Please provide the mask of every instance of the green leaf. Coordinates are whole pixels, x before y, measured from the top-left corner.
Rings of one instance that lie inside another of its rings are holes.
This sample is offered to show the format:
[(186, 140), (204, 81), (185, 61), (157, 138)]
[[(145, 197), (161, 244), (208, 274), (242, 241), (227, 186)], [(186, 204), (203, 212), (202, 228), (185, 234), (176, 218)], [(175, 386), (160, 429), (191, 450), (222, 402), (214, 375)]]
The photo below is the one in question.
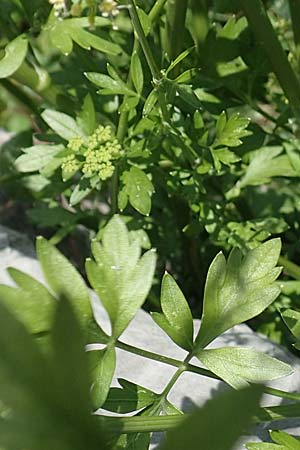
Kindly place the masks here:
[[(93, 48), (107, 54), (114, 55), (119, 55), (122, 51), (119, 45), (102, 38), (83, 29), (83, 27), (89, 26), (88, 20), (82, 20), (82, 18), (71, 18), (73, 19), (56, 20), (50, 30), (50, 38), (53, 45), (66, 55), (67, 55), (73, 50), (73, 41), (81, 47), (87, 50), (91, 50)], [(95, 25), (107, 25), (109, 21), (100, 18), (96, 18)]]
[(90, 407), (87, 371), (84, 349), (84, 342), (77, 322), (71, 309), (64, 299), (56, 305), (58, 306), (55, 316), (53, 331), (53, 345), (51, 351), (46, 354), (41, 354), (37, 343), (26, 331), (24, 326), (0, 303), (0, 377), (1, 391), (0, 398), (10, 410), (8, 415), (2, 416), (0, 422), (0, 447), (18, 450), (26, 448), (35, 450), (41, 448), (41, 442), (43, 450), (63, 449), (68, 450), (78, 450), (108, 448), (108, 439), (100, 423), (96, 424), (90, 413)]
[(108, 396), (105, 402), (102, 406), (103, 409), (121, 414), (132, 412), (150, 405), (154, 403), (154, 402), (159, 396), (150, 390), (138, 385), (122, 379), (117, 379), (122, 388), (111, 388), (109, 392)]
[[(140, 213), (144, 215), (149, 215), (151, 208), (151, 197), (154, 190), (153, 185), (145, 173), (140, 169), (136, 167), (132, 166), (129, 171), (123, 172), (121, 178), (123, 185), (121, 192), (123, 197), (127, 196), (133, 208), (134, 208)], [(124, 198), (121, 197), (120, 207), (126, 203)]]
[(93, 191), (93, 188), (90, 180), (91, 179), (82, 177), (79, 182), (74, 189), (72, 193), (70, 198), (70, 202), (71, 206), (77, 205), (79, 203)]
[(43, 119), (49, 126), (52, 130), (60, 136), (67, 141), (71, 139), (79, 136), (84, 137), (84, 133), (73, 118), (64, 113), (49, 109), (46, 109), (41, 115)]
[(270, 431), (270, 435), (275, 444), (271, 443), (265, 443), (267, 442), (259, 443), (255, 442), (246, 444), (246, 448), (249, 450), (300, 450), (300, 440), (296, 439), (287, 433), (283, 431)]
[(114, 338), (118, 338), (128, 325), (145, 300), (151, 287), (155, 266), (156, 259), (155, 252), (151, 251), (146, 252), (140, 259), (141, 248), (138, 240), (129, 241), (129, 234), (125, 225), (119, 216), (114, 216), (105, 228), (103, 233), (102, 244), (98, 242), (94, 242), (92, 246), (92, 251), (97, 263), (90, 260), (87, 261), (86, 266), (87, 273), (89, 280), (102, 302), (111, 320), (113, 333)]
[(245, 174), (238, 183), (238, 187), (244, 187), (250, 185), (258, 185), (271, 182), (271, 177), (294, 177), (299, 176), (292, 166), (287, 155), (281, 155), (283, 148), (278, 146), (274, 146), (272, 147), (264, 147), (252, 153), (252, 155), (250, 163), (246, 170)]
[(248, 443), (244, 446), (249, 450), (287, 450), (285, 446), (283, 446), (271, 443), (254, 442), (252, 443)]
[(9, 77), (15, 73), (19, 68), (23, 62), (26, 56), (28, 47), (28, 42), (27, 38), (23, 35), (19, 35), (19, 36), (7, 44), (5, 48), (5, 53), (4, 57), (0, 61), (0, 79)]
[(85, 350), (85, 341), (83, 333), (79, 326), (79, 322), (75, 316), (76, 311), (71, 307), (71, 303), (62, 296), (60, 300), (56, 311), (56, 315), (51, 336), (53, 343), (54, 353), (53, 357), (54, 365), (57, 369), (53, 375), (54, 379), (57, 378), (57, 384), (65, 388), (57, 393), (61, 403), (65, 405), (65, 409), (71, 414), (86, 417), (90, 412), (91, 408), (89, 390), (89, 380), (87, 368), (87, 356)]
[(262, 394), (262, 388), (259, 386), (253, 386), (239, 391), (228, 391), (207, 402), (204, 407), (195, 412), (183, 421), (178, 427), (167, 433), (166, 442), (161, 446), (161, 450), (197, 450), (201, 449), (210, 450), (229, 450), (250, 425), (252, 416), (258, 411), (259, 400)]
[(171, 62), (171, 63), (167, 69), (166, 72), (166, 76), (172, 70), (182, 61), (195, 49), (195, 46), (193, 46), (185, 50), (177, 56), (175, 60)]
[(225, 165), (230, 166), (232, 164), (241, 160), (241, 158), (231, 151), (226, 148), (221, 148), (219, 149), (211, 149), (211, 151), (213, 158), (216, 170), (219, 171), (221, 168), (221, 163)]
[(96, 127), (96, 115), (93, 101), (91, 96), (89, 93), (85, 96), (84, 100), (80, 114), (78, 119), (80, 128), (84, 131), (86, 135), (91, 135), (94, 131)]
[(108, 394), (115, 370), (116, 364), (116, 354), (114, 346), (109, 346), (104, 349), (100, 350), (95, 350), (88, 352), (88, 354), (90, 361), (90, 367), (92, 383), (91, 388), (91, 395), (94, 409), (98, 409), (103, 405), (106, 400)]
[(222, 253), (218, 254), (210, 265), (205, 286), (203, 312), (200, 329), (196, 341), (198, 349), (203, 348), (218, 336), (235, 325), (243, 322), (259, 314), (274, 301), (280, 292), (280, 287), (274, 282), (282, 269), (276, 267), (281, 247), (281, 242), (279, 238), (270, 240), (250, 251), (243, 257), (239, 249), (234, 249), (229, 256), (227, 263)]
[[(180, 84), (181, 83), (190, 83), (193, 79), (198, 74), (199, 70), (199, 69), (194, 68), (186, 70), (182, 73), (177, 77), (176, 76), (175, 82)], [(197, 96), (199, 99), (198, 95)]]
[(42, 170), (50, 161), (64, 149), (64, 145), (36, 145), (31, 147), (23, 149), (24, 154), (18, 157), (15, 162), (15, 166), (17, 170), (24, 173), (38, 171)]
[(68, 298), (72, 305), (84, 330), (92, 315), (92, 311), (90, 303), (89, 294), (85, 283), (81, 276), (70, 262), (52, 245), (48, 241), (41, 237), (38, 237), (36, 245), (36, 251), (46, 279), (50, 286), (58, 297), (64, 296)]
[(175, 91), (176, 89), (176, 95), (180, 98), (187, 104), (198, 110), (202, 108), (202, 103), (189, 85), (183, 84), (176, 84)]
[(137, 52), (135, 51), (134, 51), (131, 57), (130, 73), (132, 80), (134, 86), (138, 94), (142, 93), (144, 81), (143, 70), (140, 59)]
[(213, 144), (213, 147), (223, 146), (228, 147), (234, 147), (238, 146), (242, 144), (241, 138), (252, 134), (253, 133), (247, 130), (246, 129), (250, 123), (250, 119), (242, 118), (238, 113), (234, 114), (227, 119), (225, 111), (223, 111), (219, 117), (216, 126), (216, 137)]
[(52, 322), (55, 304), (55, 298), (49, 293), (47, 289), (36, 280), (32, 278), (28, 275), (10, 267), (9, 272), (11, 276), (21, 287), (16, 288), (4, 285), (0, 285), (0, 301), (25, 325), (29, 332), (34, 334), (50, 330)]
[(242, 388), (250, 383), (258, 383), (276, 379), (289, 375), (293, 371), (289, 365), (267, 355), (262, 353), (245, 348), (233, 347), (227, 347), (223, 348), (218, 348), (199, 351), (196, 355), (199, 359), (208, 369), (221, 378), (227, 383), (236, 389)]
[(300, 340), (300, 312), (291, 309), (287, 309), (283, 311), (281, 311), (281, 315), (286, 325), (289, 329), (295, 338)]
[(149, 17), (142, 8), (136, 7), (140, 22), (141, 22), (141, 25), (146, 36), (149, 34), (153, 26), (151, 21)]
[(278, 444), (284, 446), (288, 450), (300, 450), (300, 441), (287, 433), (283, 431), (273, 430), (275, 431), (270, 431), (270, 435), (273, 441)]
[[(182, 292), (173, 278), (166, 272), (162, 280), (161, 295), (161, 306), (165, 320), (169, 326), (166, 330), (163, 325), (162, 327), (176, 344), (188, 351), (192, 349), (193, 341), (193, 320), (191, 312), (187, 302)], [(164, 323), (159, 317), (156, 321), (157, 314), (151, 315), (159, 325)]]
[(150, 114), (150, 113), (154, 107), (158, 100), (158, 95), (157, 90), (153, 89), (148, 96), (145, 102), (143, 109), (143, 116), (146, 116)]
[(104, 95), (118, 95), (116, 94), (134, 96), (137, 94), (129, 88), (125, 82), (116, 80), (107, 75), (95, 72), (86, 72), (85, 75), (87, 79), (97, 86), (104, 89), (100, 93)]

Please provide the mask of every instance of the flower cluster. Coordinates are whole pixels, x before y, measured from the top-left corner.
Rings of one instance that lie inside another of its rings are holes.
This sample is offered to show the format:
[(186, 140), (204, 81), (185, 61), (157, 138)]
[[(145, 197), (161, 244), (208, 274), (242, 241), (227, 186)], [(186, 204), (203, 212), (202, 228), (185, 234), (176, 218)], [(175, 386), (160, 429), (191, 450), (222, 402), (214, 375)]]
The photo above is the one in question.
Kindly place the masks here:
[(85, 139), (81, 137), (72, 138), (68, 143), (67, 149), (72, 152), (72, 153), (64, 157), (61, 164), (63, 179), (67, 180), (80, 170), (85, 177), (89, 177), (98, 176), (100, 180), (105, 180), (111, 177), (114, 171), (114, 166), (113, 162), (121, 156), (121, 146), (118, 141), (113, 135), (112, 128), (109, 126), (99, 126), (92, 135)]
[(57, 16), (61, 16), (64, 12), (65, 14), (67, 9), (65, 0), (49, 0), (49, 3), (53, 5), (55, 11), (55, 15)]
[(119, 11), (117, 2), (113, 0), (102, 0), (102, 1), (99, 7), (101, 13), (103, 17), (113, 18), (119, 14)]

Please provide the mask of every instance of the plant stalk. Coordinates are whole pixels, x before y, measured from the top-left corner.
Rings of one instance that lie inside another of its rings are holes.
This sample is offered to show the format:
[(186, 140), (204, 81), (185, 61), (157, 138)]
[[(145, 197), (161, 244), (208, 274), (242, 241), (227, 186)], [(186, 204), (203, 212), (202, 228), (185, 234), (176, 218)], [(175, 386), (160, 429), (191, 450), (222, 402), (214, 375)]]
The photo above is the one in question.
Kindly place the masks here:
[[(121, 433), (152, 432), (156, 432), (167, 431), (180, 425), (189, 415), (187, 414), (176, 414), (174, 415), (154, 416), (150, 417), (140, 416), (127, 417), (95, 416), (96, 420), (100, 422), (104, 427), (117, 434)], [(252, 423), (259, 423), (268, 422), (290, 418), (300, 418), (300, 404), (298, 402), (292, 404), (260, 408), (258, 415), (252, 418)]]
[(155, 61), (151, 50), (146, 37), (140, 21), (134, 1), (135, 0), (128, 0), (129, 10), (134, 30), (138, 38), (149, 67), (154, 81), (156, 80), (158, 81), (162, 78), (158, 67)]
[[(189, 372), (194, 373), (210, 378), (218, 380), (223, 380), (212, 372), (204, 368), (199, 367), (189, 363), (190, 355), (187, 356), (184, 362), (152, 352), (136, 347), (130, 345), (122, 342), (118, 340), (115, 344), (117, 347), (125, 351), (150, 359), (166, 364), (176, 367), (179, 369), (184, 365), (185, 369), (184, 370)], [(281, 390), (265, 386), (263, 390), (264, 393), (282, 398), (285, 398), (293, 400), (300, 400), (300, 393), (291, 393)]]
[(300, 121), (300, 83), (296, 76), (280, 43), (268, 16), (261, 0), (240, 0), (241, 6), (252, 28), (254, 35), (265, 51), (275, 74), (285, 94), (298, 121)]
[(278, 261), (280, 265), (282, 265), (285, 272), (294, 278), (294, 279), (299, 280), (300, 278), (300, 267), (286, 258), (282, 256), (280, 256)]
[[(124, 141), (127, 131), (128, 127), (128, 123), (129, 111), (124, 110), (120, 114), (117, 130), (116, 136), (120, 143)], [(118, 208), (118, 179), (118, 168), (116, 167), (115, 171), (112, 178), (111, 203), (111, 213), (114, 214), (117, 212)], [(157, 0), (148, 15), (148, 17), (151, 23), (155, 22), (166, 2), (166, 0)], [(139, 42), (135, 37), (133, 48), (133, 52), (136, 51), (139, 55), (140, 51), (140, 47)], [(132, 87), (130, 70), (129, 72), (127, 82), (128, 87)], [(126, 97), (124, 97), (123, 104), (126, 100)]]

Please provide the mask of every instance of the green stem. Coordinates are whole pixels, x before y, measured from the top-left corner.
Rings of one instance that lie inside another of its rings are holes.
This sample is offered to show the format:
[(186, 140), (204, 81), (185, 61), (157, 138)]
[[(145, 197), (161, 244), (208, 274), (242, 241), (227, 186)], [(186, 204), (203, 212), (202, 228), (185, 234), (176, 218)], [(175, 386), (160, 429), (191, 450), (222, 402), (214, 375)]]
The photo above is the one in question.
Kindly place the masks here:
[[(153, 432), (157, 432), (166, 431), (176, 427), (182, 423), (188, 416), (188, 414), (181, 415), (176, 415), (155, 416), (149, 417), (142, 416), (124, 417), (94, 416), (97, 421), (98, 421), (113, 433), (119, 434), (120, 433)], [(253, 423), (259, 423), (285, 419), (290, 418), (300, 418), (300, 405), (298, 401), (297, 403), (292, 404), (261, 408), (258, 415), (253, 418)]]
[(291, 17), (293, 31), (294, 39), (295, 44), (298, 49), (300, 45), (300, 0), (289, 0), (289, 5)]
[(240, 3), (252, 28), (252, 30), (256, 38), (261, 44), (269, 59), (275, 74), (298, 120), (300, 120), (300, 84), (296, 76), (280, 43), (271, 23), (261, 0), (240, 0)]
[[(212, 372), (204, 368), (199, 367), (189, 363), (190, 355), (187, 356), (184, 362), (173, 358), (168, 357), (152, 352), (136, 347), (130, 345), (120, 341), (116, 341), (116, 347), (128, 352), (153, 360), (176, 367), (179, 369), (184, 366), (184, 370), (189, 372), (198, 374), (212, 379), (221, 380), (221, 378), (216, 375)], [(300, 400), (300, 393), (291, 393), (277, 389), (265, 386), (264, 389), (264, 393), (275, 396), (295, 400)]]
[(12, 83), (9, 79), (0, 79), (0, 84), (12, 95), (20, 102), (23, 104), (29, 109), (36, 115), (40, 114), (39, 113), (37, 106), (33, 100), (29, 96), (29, 95), (22, 91), (17, 85)]
[(283, 266), (284, 271), (295, 279), (299, 280), (300, 278), (300, 267), (294, 263), (290, 261), (286, 258), (280, 255), (278, 263)]
[[(179, 368), (180, 368), (184, 362), (152, 352), (136, 347), (130, 345), (122, 342), (118, 340), (116, 343), (116, 347), (131, 353), (153, 360), (166, 364)], [(186, 370), (195, 373), (211, 378), (216, 379), (220, 379), (220, 378), (208, 370), (200, 367), (189, 364), (186, 364)]]
[[(128, 127), (128, 123), (129, 111), (123, 110), (120, 114), (117, 130), (116, 136), (120, 143), (124, 141), (127, 131)], [(111, 203), (111, 210), (112, 214), (116, 213), (118, 209), (118, 203), (117, 199), (118, 195), (118, 186), (119, 182), (118, 175), (118, 170), (116, 167), (112, 180)], [(155, 21), (159, 15), (163, 7), (167, 0), (158, 0), (154, 5), (147, 16), (152, 24)], [(140, 52), (140, 47), (139, 43), (136, 38), (134, 41), (133, 51)], [(130, 88), (132, 84), (131, 79), (131, 74), (129, 70), (127, 84)], [(123, 104), (125, 103), (127, 97), (124, 97)]]
[(57, 88), (51, 84), (51, 79), (47, 72), (43, 71), (43, 79), (40, 78), (36, 71), (25, 62), (24, 62), (18, 70), (13, 74), (12, 78), (22, 84), (27, 86), (50, 103), (56, 106), (59, 93)]
[(134, 1), (135, 0), (128, 0), (129, 10), (133, 26), (138, 38), (146, 59), (152, 75), (153, 79), (158, 81), (162, 78), (158, 67), (155, 61), (151, 50), (146, 37), (140, 21)]
[(185, 22), (188, 0), (171, 0), (168, 2), (167, 15), (167, 27), (166, 46), (168, 55), (170, 60), (173, 60), (180, 52), (182, 47), (183, 41), (183, 35), (185, 26)]
[(158, 99), (162, 114), (163, 118), (166, 122), (170, 122), (170, 117), (166, 101), (164, 89), (162, 85), (163, 81), (163, 77), (156, 63), (145, 34), (140, 21), (135, 4), (134, 0), (128, 0), (129, 10), (134, 30), (141, 46), (148, 65), (151, 72), (153, 84), (157, 90), (158, 94)]

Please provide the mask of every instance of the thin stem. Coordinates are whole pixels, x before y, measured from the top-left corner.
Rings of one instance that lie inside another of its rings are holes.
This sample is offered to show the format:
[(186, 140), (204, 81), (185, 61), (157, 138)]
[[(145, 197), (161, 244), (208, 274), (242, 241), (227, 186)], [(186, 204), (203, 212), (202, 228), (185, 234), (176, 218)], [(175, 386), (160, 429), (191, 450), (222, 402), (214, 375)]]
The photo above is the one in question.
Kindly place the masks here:
[(263, 390), (264, 392), (265, 393), (274, 396), (278, 397), (283, 398), (294, 400), (300, 400), (300, 393), (292, 393), (284, 391), (269, 387), (265, 386)]
[(296, 76), (280, 43), (271, 23), (261, 0), (240, 0), (240, 3), (252, 28), (253, 33), (262, 46), (268, 57), (273, 68), (273, 70), (298, 120), (300, 120), (300, 84)]
[(298, 280), (300, 279), (300, 267), (294, 263), (290, 261), (286, 258), (280, 255), (278, 263), (283, 266), (284, 271), (295, 279)]
[(174, 374), (165, 388), (161, 394), (161, 398), (165, 399), (166, 398), (173, 387), (178, 379), (181, 375), (186, 369), (186, 368), (182, 363), (182, 366), (178, 368), (178, 369)]
[[(180, 368), (184, 362), (152, 352), (136, 347), (130, 345), (122, 342), (118, 340), (115, 345), (119, 348), (128, 352), (150, 359), (166, 364), (179, 368)], [(186, 364), (186, 370), (195, 373), (211, 378), (216, 379), (220, 379), (220, 378), (208, 370), (200, 367), (189, 364)]]
[(152, 75), (153, 79), (159, 81), (161, 76), (158, 66), (157, 66), (152, 53), (143, 29), (135, 5), (134, 0), (128, 0), (129, 10), (133, 26), (138, 38), (146, 59)]
[[(140, 416), (126, 417), (94, 416), (97, 421), (101, 422), (104, 427), (117, 434), (121, 433), (152, 432), (157, 432), (166, 431), (176, 427), (182, 423), (188, 416), (188, 414), (181, 415), (176, 415), (154, 416), (150, 417)], [(290, 418), (300, 418), (300, 404), (298, 402), (293, 404), (260, 408), (258, 415), (253, 418), (252, 423), (259, 423)]]
[[(117, 130), (116, 136), (120, 143), (124, 141), (127, 131), (128, 127), (128, 123), (129, 111), (123, 110), (120, 114)], [(119, 183), (118, 172), (117, 166), (112, 178), (111, 201), (111, 210), (112, 214), (116, 213), (118, 209), (118, 199), (117, 201), (118, 193), (118, 187)], [(167, 0), (158, 0), (154, 5), (147, 16), (152, 24), (155, 21), (159, 15)], [(133, 52), (136, 51), (139, 55), (140, 49), (139, 42), (135, 37), (133, 48)], [(130, 88), (132, 85), (131, 78), (131, 74), (129, 70), (129, 72), (127, 80), (127, 84)], [(126, 95), (123, 100), (123, 105), (126, 101)]]
[(118, 171), (119, 173), (118, 167), (116, 164), (115, 168), (111, 181), (111, 215), (113, 215), (117, 213), (118, 211), (118, 188), (119, 183), (118, 175), (119, 177)]
[[(137, 355), (179, 368), (185, 367), (185, 371), (198, 374), (212, 379), (221, 380), (221, 378), (216, 375), (212, 372), (204, 368), (199, 367), (189, 363), (191, 357), (190, 353), (185, 359), (184, 362), (152, 352), (136, 347), (130, 345), (122, 342), (121, 341), (117, 341), (115, 346), (123, 350)], [(291, 393), (281, 390), (265, 386), (264, 389), (264, 393), (275, 396), (295, 400), (300, 400), (300, 393)]]

